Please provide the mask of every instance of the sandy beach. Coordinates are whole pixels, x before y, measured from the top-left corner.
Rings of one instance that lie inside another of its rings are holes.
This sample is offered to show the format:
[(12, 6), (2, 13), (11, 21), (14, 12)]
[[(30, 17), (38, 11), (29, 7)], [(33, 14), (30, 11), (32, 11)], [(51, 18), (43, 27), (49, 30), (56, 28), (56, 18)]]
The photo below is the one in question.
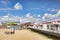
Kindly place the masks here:
[(9, 30), (7, 29), (0, 29), (0, 40), (53, 40), (43, 35), (33, 32), (30, 30), (17, 30), (16, 29), (15, 34), (6, 34), (5, 32)]

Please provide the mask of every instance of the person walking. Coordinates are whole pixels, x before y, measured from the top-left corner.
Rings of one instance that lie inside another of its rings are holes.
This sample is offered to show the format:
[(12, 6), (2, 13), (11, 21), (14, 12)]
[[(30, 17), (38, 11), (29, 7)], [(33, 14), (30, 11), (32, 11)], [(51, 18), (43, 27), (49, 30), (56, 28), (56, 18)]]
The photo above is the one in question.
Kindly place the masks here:
[(15, 28), (13, 27), (12, 26), (11, 33), (15, 33)]

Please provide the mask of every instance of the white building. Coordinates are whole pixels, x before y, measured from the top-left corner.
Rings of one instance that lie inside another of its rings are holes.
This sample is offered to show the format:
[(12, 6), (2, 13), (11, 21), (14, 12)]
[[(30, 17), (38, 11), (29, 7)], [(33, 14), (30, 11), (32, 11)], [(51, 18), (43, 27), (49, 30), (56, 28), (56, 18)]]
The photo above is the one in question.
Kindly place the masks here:
[(52, 21), (54, 22), (49, 22), (41, 23), (39, 27), (40, 27), (40, 30), (48, 31), (56, 33), (60, 33), (60, 21)]

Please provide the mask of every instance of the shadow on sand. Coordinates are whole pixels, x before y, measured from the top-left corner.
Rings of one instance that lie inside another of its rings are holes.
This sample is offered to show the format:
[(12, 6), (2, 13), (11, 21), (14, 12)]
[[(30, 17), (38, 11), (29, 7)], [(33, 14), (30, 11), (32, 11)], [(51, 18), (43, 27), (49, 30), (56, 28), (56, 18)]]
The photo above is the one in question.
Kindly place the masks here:
[(58, 37), (51, 35), (41, 32), (35, 30), (31, 30), (31, 31), (36, 32), (39, 34), (43, 35), (49, 38), (49, 39), (56, 40), (60, 40), (60, 37)]
[(5, 34), (15, 34), (15, 32), (5, 32)]

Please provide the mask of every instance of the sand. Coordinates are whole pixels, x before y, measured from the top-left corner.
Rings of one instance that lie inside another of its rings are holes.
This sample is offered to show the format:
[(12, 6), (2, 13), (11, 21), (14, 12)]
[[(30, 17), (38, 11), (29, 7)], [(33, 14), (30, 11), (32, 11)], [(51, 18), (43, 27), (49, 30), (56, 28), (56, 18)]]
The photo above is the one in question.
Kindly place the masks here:
[(47, 37), (43, 35), (33, 32), (30, 30), (16, 30), (15, 34), (6, 34), (5, 32), (9, 30), (7, 29), (0, 29), (0, 40), (53, 40), (51, 39), (50, 39)]

